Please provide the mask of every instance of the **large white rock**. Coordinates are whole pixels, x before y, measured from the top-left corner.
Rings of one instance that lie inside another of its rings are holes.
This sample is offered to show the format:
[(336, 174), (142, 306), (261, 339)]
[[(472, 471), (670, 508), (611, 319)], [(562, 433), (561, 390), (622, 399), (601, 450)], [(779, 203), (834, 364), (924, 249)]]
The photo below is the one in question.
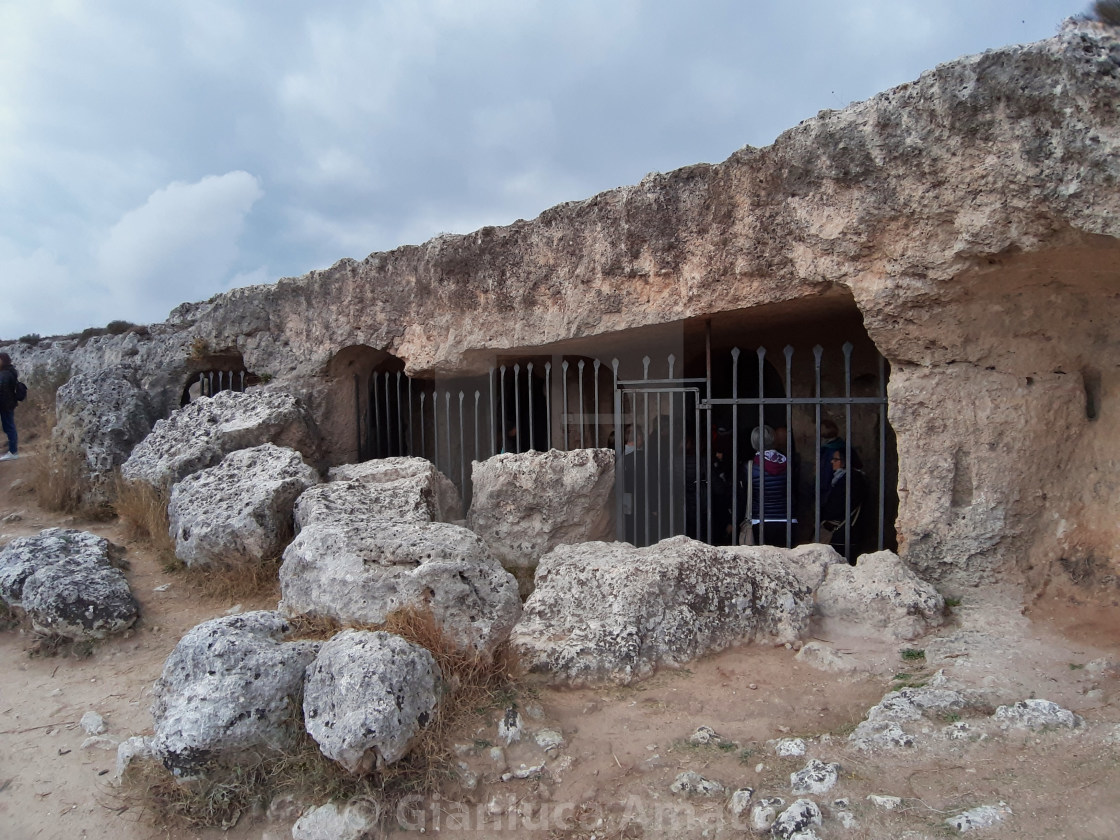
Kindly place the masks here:
[(269, 443), (231, 453), (217, 465), (189, 475), (173, 487), (168, 512), (171, 536), (175, 543), (176, 556), (189, 567), (250, 565), (279, 556), (293, 534), (293, 507), (300, 494), (320, 481), (317, 472), (305, 463), (298, 452)]
[(304, 689), (304, 721), (308, 732), (319, 745), (322, 752), (352, 773), (362, 773), (398, 760), (406, 754), (419, 731), (429, 722), (439, 702), (441, 674), (430, 652), (398, 636), (383, 632), (344, 630), (324, 644), (313, 662), (307, 667)]
[(431, 521), (453, 522), (463, 519), (462, 502), (459, 492), (449, 478), (439, 471), (433, 463), (423, 458), (406, 456), (371, 460), (359, 463), (342, 465), (331, 468), (328, 474), (329, 481), (359, 481), (369, 485), (387, 485), (416, 488), (429, 509)]
[(855, 567), (842, 563), (829, 566), (824, 581), (816, 591), (816, 606), (818, 614), (827, 622), (833, 622), (841, 629), (855, 627), (896, 640), (911, 640), (944, 623), (944, 599), (930, 584), (918, 578), (900, 558), (891, 551), (882, 551), (860, 556)]
[(276, 612), (259, 611), (209, 620), (191, 629), (176, 645), (153, 689), (154, 734), (150, 747), (175, 775), (193, 776), (215, 760), (236, 760), (238, 755), (250, 750), (281, 750), (289, 746), (298, 731), (298, 706), (305, 669), (317, 653), (318, 643), (283, 641), (291, 626)]
[(527, 670), (549, 674), (554, 682), (576, 685), (599, 682), (629, 683), (650, 676), (658, 666), (678, 667), (707, 653), (749, 641), (781, 643), (796, 641), (807, 628), (811, 607), (811, 596), (784, 565), (765, 563), (765, 552), (729, 552), (683, 537), (676, 537), (647, 548), (637, 548), (625, 543), (592, 543), (559, 547), (542, 558), (536, 574), (535, 590), (526, 603), (524, 613), (510, 640)]
[(614, 452), (608, 449), (579, 449), (563, 452), (554, 449), (549, 451), (498, 455), (472, 465), (473, 494), (469, 516), (470, 527), (484, 539), (506, 568), (535, 568), (540, 557), (559, 545), (614, 539)]
[(56, 423), (51, 433), (49, 455), (53, 467), (73, 467), (78, 470), (77, 481), (85, 508), (100, 509), (110, 504), (115, 498), (113, 485), (114, 471), (126, 461), (134, 448), (151, 430), (155, 415), (147, 392), (138, 384), (136, 372), (128, 367), (118, 365), (88, 374), (77, 374), (57, 390), (55, 404)]
[[(333, 618), (342, 623), (380, 624), (394, 610), (407, 607), (429, 610), (449, 638), (460, 647), (490, 654), (505, 639), (522, 611), (516, 581), (493, 557), (483, 541), (468, 529), (445, 523), (379, 521), (374, 513), (357, 511), (331, 522), (321, 518), (304, 527), (285, 551), (280, 573), (282, 596), (280, 609), (288, 615), (307, 614)], [(332, 483), (311, 489), (306, 495), (331, 487)]]
[(293, 840), (363, 840), (372, 836), (376, 828), (380, 809), (379, 804), (367, 797), (357, 800), (353, 800), (342, 805), (332, 802), (310, 809), (299, 817), (292, 827), (291, 836)]
[(124, 574), (115, 565), (124, 552), (121, 548), (94, 534), (74, 530), (51, 528), (32, 536), (16, 538), (0, 551), (0, 597), (10, 605), (24, 608), (35, 630), (74, 639), (102, 638), (130, 627), (139, 616), (139, 606), (132, 594)]
[(278, 391), (254, 390), (247, 392), (222, 391), (212, 397), (201, 397), (176, 411), (168, 419), (158, 421), (152, 431), (134, 450), (121, 469), (122, 476), (129, 481), (146, 483), (154, 487), (167, 489), (190, 474), (217, 464), (229, 453), (270, 442), (297, 450), (314, 461), (318, 451), (318, 437), (309, 415), (302, 402), (292, 395)]

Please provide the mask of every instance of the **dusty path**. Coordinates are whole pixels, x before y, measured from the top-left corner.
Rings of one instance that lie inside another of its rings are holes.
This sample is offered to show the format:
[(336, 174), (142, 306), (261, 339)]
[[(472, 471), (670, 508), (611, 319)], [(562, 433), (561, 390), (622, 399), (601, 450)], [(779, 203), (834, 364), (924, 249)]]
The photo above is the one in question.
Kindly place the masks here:
[[(786, 648), (741, 648), (697, 663), (687, 671), (665, 672), (635, 687), (558, 692), (529, 686), (522, 696), (527, 735), (495, 758), (489, 752), (498, 742), (494, 713), (476, 718), (458, 739), (465, 760), (480, 776), (476, 788), (448, 788), (438, 804), (430, 798), (415, 801), (392, 836), (417, 836), (413, 827), (450, 837), (745, 837), (717, 799), (681, 798), (668, 790), (681, 771), (693, 770), (732, 789), (744, 786), (791, 801), (788, 776), (812, 757), (842, 765), (838, 786), (818, 799), (826, 812), (822, 838), (951, 837), (943, 818), (975, 805), (1005, 803), (1011, 810), (1004, 822), (975, 836), (1017, 838), (1109, 838), (1120, 834), (1120, 672), (1100, 668), (1101, 661), (1120, 661), (1117, 610), (1076, 611), (1065, 602), (1042, 602), (1029, 620), (1004, 595), (977, 592), (965, 598), (948, 628), (920, 642), (927, 659), (916, 666), (900, 660), (898, 646), (856, 639), (830, 640), (859, 659), (862, 670), (842, 676), (801, 664)], [(185, 630), (236, 605), (201, 595), (161, 568), (141, 545), (128, 544), (118, 524), (77, 522), (39, 510), (26, 488), (31, 459), (0, 464), (0, 542), (56, 525), (88, 529), (127, 546), (128, 578), (144, 612), (135, 630), (97, 646), (88, 658), (29, 656), (33, 639), (14, 630), (0, 635), (0, 839), (141, 840), (145, 838), (271, 840), (290, 837), (290, 819), (270, 822), (262, 814), (245, 816), (231, 832), (156, 829), (109, 784), (115, 761), (114, 742), (150, 729), (149, 692), (167, 655)], [(930, 739), (912, 750), (868, 756), (849, 747), (846, 736), (905, 670), (917, 681), (939, 670), (957, 684), (983, 691), (995, 704), (1034, 696), (1050, 699), (1083, 716), (1087, 725), (1075, 731), (993, 732), (983, 740)], [(810, 742), (806, 758), (777, 758), (767, 740), (797, 735)], [(78, 720), (91, 709), (106, 719), (108, 740), (89, 745)], [(565, 742), (547, 755), (531, 740), (534, 730), (558, 730)], [(696, 747), (687, 740), (701, 724), (717, 731), (722, 743)], [(830, 803), (846, 797), (857, 827), (844, 829)], [(901, 807), (890, 812), (867, 803), (869, 793), (901, 797)], [(501, 781), (502, 774), (543, 763), (547, 769), (524, 780)], [(262, 598), (242, 608), (273, 608), (276, 599)]]

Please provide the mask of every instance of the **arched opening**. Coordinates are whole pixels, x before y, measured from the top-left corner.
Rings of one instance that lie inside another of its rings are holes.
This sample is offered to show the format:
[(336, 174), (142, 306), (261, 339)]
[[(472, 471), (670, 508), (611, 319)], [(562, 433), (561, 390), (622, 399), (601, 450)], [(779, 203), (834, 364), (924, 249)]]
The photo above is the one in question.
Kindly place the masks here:
[(192, 353), (187, 363), (188, 376), (180, 392), (179, 407), (184, 406), (201, 396), (212, 396), (222, 390), (244, 391), (249, 387), (258, 384), (262, 381), (261, 377), (246, 369), (242, 354), (235, 348), (212, 350), (200, 341), (192, 349)]

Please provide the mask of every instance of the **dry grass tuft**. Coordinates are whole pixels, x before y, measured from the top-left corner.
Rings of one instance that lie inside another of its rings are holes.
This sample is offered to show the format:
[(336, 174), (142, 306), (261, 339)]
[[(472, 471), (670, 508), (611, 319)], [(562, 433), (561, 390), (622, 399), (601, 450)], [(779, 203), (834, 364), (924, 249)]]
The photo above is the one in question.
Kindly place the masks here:
[(181, 576), (190, 588), (202, 595), (221, 600), (237, 600), (263, 598), (279, 598), (280, 590), (278, 573), (282, 558), (278, 557), (249, 564), (245, 563), (202, 567), (187, 567), (176, 559), (167, 569)]
[(128, 482), (118, 472), (114, 478), (115, 511), (128, 528), (130, 537), (148, 542), (165, 564), (175, 565), (174, 545), (170, 536), (170, 528), (167, 511), (169, 500), (168, 492), (142, 482)]
[(72, 453), (61, 454), (49, 449), (47, 455), (35, 454), (30, 457), (32, 482), (39, 505), (48, 510), (70, 514), (92, 513), (96, 511), (85, 511), (86, 482), (80, 457)]

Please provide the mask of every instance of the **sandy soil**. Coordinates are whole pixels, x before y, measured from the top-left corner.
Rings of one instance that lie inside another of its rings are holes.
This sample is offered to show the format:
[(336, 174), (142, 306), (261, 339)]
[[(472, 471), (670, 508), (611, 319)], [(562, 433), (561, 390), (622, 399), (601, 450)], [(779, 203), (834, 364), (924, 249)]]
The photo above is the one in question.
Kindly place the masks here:
[[(839, 784), (815, 799), (824, 811), (823, 838), (941, 838), (957, 834), (943, 820), (970, 807), (1004, 803), (1009, 810), (1002, 823), (969, 836), (1019, 838), (1116, 838), (1120, 829), (1120, 671), (1101, 664), (1120, 661), (1120, 623), (1117, 608), (1086, 609), (1054, 595), (1023, 615), (1017, 592), (968, 592), (945, 629), (908, 646), (925, 650), (925, 662), (903, 662), (899, 644), (857, 637), (827, 639), (855, 670), (841, 674), (816, 670), (784, 648), (748, 647), (732, 650), (629, 688), (555, 691), (528, 682), (521, 696), (525, 735), (498, 752), (497, 712), (478, 717), (456, 738), (463, 763), (479, 778), (477, 784), (448, 787), (439, 797), (418, 798), (396, 813), (394, 837), (415, 836), (418, 831), (450, 837), (737, 837), (749, 832), (723, 805), (726, 797), (676, 796), (669, 787), (681, 772), (691, 769), (731, 790), (743, 787), (792, 802), (789, 776), (812, 758), (841, 764)], [(77, 521), (40, 511), (28, 489), (32, 460), (0, 464), (0, 542), (56, 525), (91, 530), (127, 547), (130, 583), (144, 610), (136, 629), (97, 646), (88, 658), (30, 655), (34, 640), (18, 630), (0, 633), (0, 839), (138, 840), (142, 838), (268, 840), (290, 837), (292, 817), (245, 816), (230, 832), (157, 829), (112, 786), (116, 741), (151, 730), (149, 691), (171, 649), (187, 629), (236, 605), (200, 595), (160, 567), (141, 545), (129, 544), (118, 524)], [(921, 681), (939, 669), (957, 686), (981, 691), (986, 705), (961, 716), (986, 738), (954, 740), (936, 736), (953, 719), (924, 721), (929, 736), (913, 748), (869, 755), (851, 748), (846, 737), (884, 693), (908, 680)], [(1077, 730), (999, 730), (987, 716), (995, 705), (1029, 697), (1051, 699), (1085, 718)], [(108, 723), (108, 749), (89, 744), (78, 720), (92, 709)], [(808, 740), (807, 757), (779, 758), (769, 741), (795, 735)], [(563, 744), (548, 753), (534, 742), (534, 732), (558, 730)], [(719, 733), (719, 742), (695, 747), (688, 739), (703, 724)], [(901, 797), (901, 807), (888, 811), (866, 800), (869, 793)], [(242, 608), (272, 608), (276, 600), (265, 597)], [(544, 769), (502, 781), (523, 767)], [(841, 817), (837, 798), (847, 799), (849, 817)]]

